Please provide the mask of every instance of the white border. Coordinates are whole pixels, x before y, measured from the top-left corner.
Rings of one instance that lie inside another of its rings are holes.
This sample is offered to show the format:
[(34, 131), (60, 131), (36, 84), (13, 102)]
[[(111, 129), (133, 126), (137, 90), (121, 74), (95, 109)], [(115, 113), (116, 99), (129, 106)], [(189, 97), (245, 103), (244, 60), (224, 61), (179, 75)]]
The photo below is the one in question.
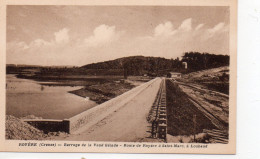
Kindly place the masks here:
[[(58, 0), (48, 0), (44, 1), (36, 0), (32, 3), (33, 2), (28, 3), (28, 1), (22, 0), (19, 0), (15, 1), (8, 1), (7, 5), (8, 4), (16, 5), (23, 4), (38, 4), (36, 5), (42, 4), (40, 5), (49, 4), (63, 4), (64, 1)], [(140, 5), (144, 4), (153, 5), (162, 5), (160, 6), (167, 5), (177, 5), (175, 4), (182, 5), (187, 5), (187, 0), (185, 4), (183, 1), (179, 0), (172, 1), (166, 0), (159, 1), (155, 0), (149, 0), (151, 1), (146, 1), (144, 2), (146, 3), (141, 3), (145, 1), (142, 1), (138, 4)], [(112, 5), (125, 5), (127, 2), (127, 5), (135, 5), (135, 2), (131, 1), (121, 0), (122, 1), (115, 0), (111, 0), (108, 2)], [(83, 2), (78, 0), (74, 0), (65, 4), (74, 5), (80, 5), (85, 4), (86, 1)], [(97, 0), (95, 1), (91, 0), (86, 2), (95, 3), (95, 5), (103, 5), (105, 1)], [(207, 5), (210, 6), (212, 5), (211, 0), (205, 0), (203, 5)], [(225, 3), (229, 0), (219, 0), (220, 6), (223, 5), (225, 6), (226, 4)], [(190, 3), (188, 4), (192, 5), (196, 4), (198, 7), (198, 3), (194, 0), (188, 0)], [(3, 13), (3, 9), (4, 10), (1, 5), (1, 15), (5, 15), (5, 13)], [(2, 30), (0, 35), (5, 35), (5, 30)], [(2, 53), (1, 56), (1, 60), (3, 59), (5, 62), (5, 58)], [(4, 71), (2, 72), (1, 72), (0, 76), (5, 75), (5, 71)], [(1, 40), (5, 40), (5, 36), (3, 37), (1, 36)], [(3, 86), (1, 83), (1, 90)], [(1, 49), (1, 53), (3, 50), (4, 49)], [(86, 156), (81, 156), (84, 157)]]

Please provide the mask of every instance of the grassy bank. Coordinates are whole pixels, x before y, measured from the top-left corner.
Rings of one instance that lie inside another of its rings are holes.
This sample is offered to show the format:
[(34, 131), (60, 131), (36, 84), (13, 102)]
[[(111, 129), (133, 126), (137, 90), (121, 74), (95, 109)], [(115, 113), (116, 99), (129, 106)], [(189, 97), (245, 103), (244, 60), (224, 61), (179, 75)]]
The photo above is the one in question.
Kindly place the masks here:
[(84, 98), (88, 97), (91, 100), (96, 102), (96, 103), (100, 104), (109, 100), (128, 91), (129, 90), (141, 84), (150, 80), (151, 79), (147, 77), (135, 76), (127, 77), (129, 78), (124, 80), (122, 76), (85, 76), (87, 75), (75, 76), (76, 75), (71, 76), (67, 75), (68, 76), (56, 76), (46, 77), (46, 76), (39, 78), (33, 79), (37, 81), (42, 85), (53, 86), (83, 86), (83, 88), (68, 92), (77, 95)]
[(84, 88), (78, 90), (70, 91), (70, 93), (86, 98), (87, 97), (89, 97), (91, 101), (92, 100), (99, 104), (100, 104), (113, 98), (131, 89), (136, 86), (122, 80), (120, 81), (112, 81), (100, 84), (93, 85), (89, 86), (85, 86)]
[(133, 88), (151, 80), (153, 78), (148, 77), (136, 76), (129, 76), (128, 79), (121, 79), (114, 77), (113, 77), (109, 79), (109, 76), (107, 76), (107, 77), (104, 81), (98, 82), (94, 83), (96, 84), (89, 85), (85, 85), (84, 88), (82, 88), (78, 90), (68, 92), (85, 98), (88, 97), (92, 100), (99, 104), (100, 104), (109, 100), (128, 91)]

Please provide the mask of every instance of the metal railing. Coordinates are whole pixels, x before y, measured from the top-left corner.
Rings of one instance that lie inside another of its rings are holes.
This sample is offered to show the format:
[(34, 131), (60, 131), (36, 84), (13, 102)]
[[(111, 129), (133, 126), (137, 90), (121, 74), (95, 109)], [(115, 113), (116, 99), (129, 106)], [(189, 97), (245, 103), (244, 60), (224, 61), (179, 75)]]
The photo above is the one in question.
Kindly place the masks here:
[(152, 106), (152, 108), (150, 112), (148, 117), (148, 121), (152, 124), (151, 129), (151, 137), (153, 138), (157, 138), (164, 139), (166, 142), (167, 126), (167, 118), (166, 99), (166, 85), (165, 78), (164, 78), (161, 83), (155, 100)]

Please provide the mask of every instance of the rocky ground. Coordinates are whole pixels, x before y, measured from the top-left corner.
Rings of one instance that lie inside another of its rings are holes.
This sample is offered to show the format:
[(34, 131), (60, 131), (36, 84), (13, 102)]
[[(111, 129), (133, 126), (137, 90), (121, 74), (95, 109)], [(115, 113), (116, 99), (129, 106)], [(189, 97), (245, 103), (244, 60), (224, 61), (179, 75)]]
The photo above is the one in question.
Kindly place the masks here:
[(210, 143), (210, 136), (206, 133), (197, 133), (199, 134), (195, 134), (195, 138), (194, 139), (194, 135), (183, 135), (173, 136), (169, 134), (167, 134), (167, 142), (170, 143), (195, 143), (193, 142), (202, 143)]
[(40, 140), (46, 137), (47, 135), (42, 132), (44, 131), (41, 131), (26, 123), (21, 120), (20, 119), (10, 115), (7, 115), (6, 118), (6, 135), (5, 133), (6, 139), (19, 140)]
[(194, 84), (198, 84), (202, 87), (212, 90), (220, 92), (225, 94), (229, 94), (229, 67), (227, 66), (223, 66), (225, 67), (222, 67), (211, 69), (200, 71), (190, 73), (185, 75), (180, 79), (177, 81)]
[(40, 117), (36, 117), (33, 115), (29, 115), (25, 117), (19, 118), (9, 115), (7, 115), (6, 118), (6, 123), (5, 121), (6, 128), (5, 135), (7, 140), (50, 140), (57, 136), (66, 136), (69, 134), (62, 132), (50, 132), (47, 134), (46, 134), (42, 131), (34, 127), (27, 123), (22, 121), (24, 119), (43, 119)]

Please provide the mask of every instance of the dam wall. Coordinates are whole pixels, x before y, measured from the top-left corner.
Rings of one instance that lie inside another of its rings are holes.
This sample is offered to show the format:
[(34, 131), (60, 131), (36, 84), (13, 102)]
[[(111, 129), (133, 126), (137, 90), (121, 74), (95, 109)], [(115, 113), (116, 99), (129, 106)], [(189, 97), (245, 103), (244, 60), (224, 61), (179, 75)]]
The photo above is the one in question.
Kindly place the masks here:
[(67, 132), (71, 131), (69, 129), (69, 121), (67, 120), (63, 120), (47, 119), (26, 119), (22, 120), (22, 121), (27, 123), (38, 129), (43, 131), (44, 133), (53, 132), (59, 132), (59, 131), (63, 132)]
[(160, 78), (156, 78), (154, 79), (134, 88), (110, 100), (90, 109), (77, 115), (73, 117), (68, 119), (69, 123), (69, 127), (70, 133), (76, 134), (86, 130), (100, 121), (118, 109), (123, 106), (148, 87), (154, 82), (157, 80), (160, 80)]

